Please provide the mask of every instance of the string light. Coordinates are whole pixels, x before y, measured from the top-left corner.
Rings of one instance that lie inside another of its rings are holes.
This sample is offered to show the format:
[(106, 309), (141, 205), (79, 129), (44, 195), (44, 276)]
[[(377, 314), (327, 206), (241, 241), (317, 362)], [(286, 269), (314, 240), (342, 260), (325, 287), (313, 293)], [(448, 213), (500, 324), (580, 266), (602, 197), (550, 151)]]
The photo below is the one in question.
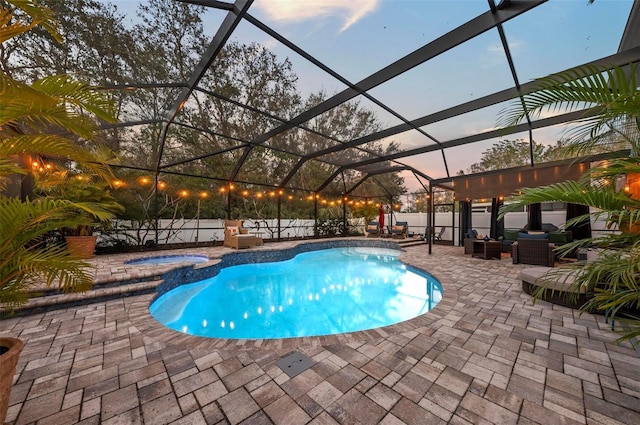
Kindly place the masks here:
[[(265, 197), (286, 196), (287, 200), (292, 201), (296, 199), (303, 201), (312, 201), (316, 200), (326, 206), (333, 206), (347, 204), (351, 206), (361, 206), (374, 204), (374, 200), (354, 200), (342, 195), (333, 199), (323, 198), (321, 194), (311, 194), (307, 196), (301, 196), (298, 198), (292, 194), (286, 194), (286, 191), (282, 189), (267, 191), (252, 191), (245, 189), (239, 193), (244, 197), (248, 197), (253, 196), (259, 200)], [(52, 164), (43, 164), (33, 160), (32, 166), (38, 169), (34, 171), (42, 171), (54, 168)], [(140, 176), (135, 179), (139, 186), (145, 186), (151, 184), (153, 179), (146, 176)], [(218, 188), (219, 193), (224, 194), (236, 188), (234, 184), (230, 183)], [(111, 182), (113, 187), (118, 189), (128, 186), (127, 181), (118, 179)], [(180, 189), (175, 192), (178, 197), (187, 198), (191, 195), (188, 189)], [(165, 190), (169, 188), (169, 184), (163, 181), (158, 180), (156, 186), (158, 190)], [(73, 177), (79, 181), (89, 181), (92, 177), (82, 174), (78, 174)], [(196, 196), (202, 199), (208, 198), (211, 194), (206, 191), (199, 191)], [(394, 204), (393, 208), (400, 208), (400, 204)]]

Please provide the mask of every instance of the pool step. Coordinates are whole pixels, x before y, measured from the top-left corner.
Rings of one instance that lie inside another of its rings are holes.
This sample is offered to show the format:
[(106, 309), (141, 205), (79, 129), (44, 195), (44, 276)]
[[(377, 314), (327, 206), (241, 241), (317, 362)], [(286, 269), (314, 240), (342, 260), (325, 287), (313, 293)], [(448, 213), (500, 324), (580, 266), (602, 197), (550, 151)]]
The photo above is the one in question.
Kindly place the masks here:
[(407, 239), (399, 240), (395, 240), (401, 248), (412, 246), (422, 245), (426, 245), (426, 243), (424, 240), (420, 239), (406, 238)]
[[(150, 277), (124, 281), (98, 282), (89, 290), (84, 292), (78, 292), (62, 293), (54, 289), (48, 289), (44, 291), (37, 291), (38, 295), (34, 296), (25, 304), (14, 309), (13, 315), (25, 315), (54, 310), (62, 309), (131, 296), (153, 293), (162, 281), (160, 276)], [(1, 308), (0, 315), (7, 313), (7, 309)]]

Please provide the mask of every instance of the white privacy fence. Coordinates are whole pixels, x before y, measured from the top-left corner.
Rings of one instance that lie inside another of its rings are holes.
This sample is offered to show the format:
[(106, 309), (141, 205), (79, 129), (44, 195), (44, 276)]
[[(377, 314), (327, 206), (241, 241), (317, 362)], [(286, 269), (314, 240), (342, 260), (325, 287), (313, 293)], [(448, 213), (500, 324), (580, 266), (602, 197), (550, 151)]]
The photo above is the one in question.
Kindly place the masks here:
[[(450, 212), (440, 212), (435, 214), (435, 219), (433, 225), (436, 234), (439, 234), (440, 228), (445, 227), (445, 229), (441, 239), (458, 242), (459, 238), (459, 214)], [(394, 221), (406, 221), (409, 225), (409, 231), (418, 234), (425, 234), (427, 225), (427, 213), (393, 213)], [(479, 234), (490, 234), (491, 213), (487, 211), (472, 213), (472, 227), (477, 230)], [(508, 229), (522, 229), (527, 223), (527, 212), (509, 212), (504, 219), (504, 227)], [(560, 227), (566, 222), (566, 211), (542, 211), (542, 222), (554, 224), (555, 226)], [(604, 232), (609, 232), (604, 221), (599, 220), (591, 223), (592, 233), (594, 237)]]
[[(224, 237), (224, 219), (160, 219), (158, 223), (158, 243), (163, 244), (199, 243), (222, 241)], [(243, 226), (251, 232), (257, 233), (265, 240), (281, 238), (288, 239), (314, 237), (314, 219), (280, 219), (280, 235), (278, 235), (278, 219), (262, 219), (258, 220), (246, 219)], [(113, 237), (126, 242), (131, 245), (142, 245), (155, 242), (156, 234), (148, 222), (144, 224), (120, 220), (116, 222), (116, 230)], [(444, 226), (442, 239), (457, 242), (459, 238), (459, 213), (442, 212), (436, 213), (433, 227), (437, 235)], [(385, 225), (389, 226), (399, 221), (407, 221), (410, 234), (422, 235), (426, 233), (428, 213), (394, 213), (391, 215), (387, 214)], [(489, 234), (491, 213), (486, 211), (472, 213), (472, 227), (482, 234)], [(527, 224), (527, 212), (509, 212), (505, 218), (505, 228), (519, 229)], [(566, 211), (542, 211), (542, 223), (551, 223), (559, 227), (565, 222)], [(350, 219), (348, 225), (351, 233), (364, 233), (365, 222), (363, 218)], [(597, 222), (591, 224), (594, 236), (607, 230), (604, 222)]]

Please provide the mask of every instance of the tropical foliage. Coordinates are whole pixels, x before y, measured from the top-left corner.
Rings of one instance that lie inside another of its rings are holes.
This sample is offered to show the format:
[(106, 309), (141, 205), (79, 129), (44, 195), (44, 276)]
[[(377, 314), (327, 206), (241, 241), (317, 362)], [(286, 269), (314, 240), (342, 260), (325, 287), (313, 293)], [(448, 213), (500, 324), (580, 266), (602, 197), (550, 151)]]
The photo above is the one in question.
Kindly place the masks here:
[[(86, 262), (72, 257), (64, 246), (46, 243), (52, 231), (79, 224), (77, 208), (92, 212), (92, 205), (53, 197), (36, 198), (20, 189), (29, 188), (32, 172), (42, 161), (54, 159), (81, 165), (103, 179), (112, 177), (109, 168), (88, 150), (78, 146), (78, 141), (89, 142), (96, 127), (96, 119), (113, 121), (113, 107), (106, 96), (85, 84), (65, 75), (42, 77), (29, 84), (15, 79), (2, 69), (0, 78), (0, 306), (10, 307), (26, 302), (33, 284), (57, 285), (60, 290), (85, 290), (92, 284), (93, 274)], [(16, 0), (3, 3), (0, 12), (0, 39), (3, 44), (38, 27), (44, 28), (53, 39), (58, 40), (59, 36), (50, 10), (31, 0)], [(98, 219), (107, 217), (100, 212), (93, 210)]]
[[(640, 150), (640, 96), (637, 79), (637, 67), (632, 65), (623, 68), (586, 66), (540, 79), (537, 90), (524, 96), (522, 104), (519, 100), (501, 114), (500, 124), (505, 126), (516, 125), (528, 116), (540, 116), (544, 113), (552, 113), (584, 110), (584, 114), (567, 133), (567, 152), (572, 156), (587, 154), (603, 148), (613, 151), (627, 148), (628, 156), (617, 156), (597, 164), (577, 182), (568, 181), (545, 187), (524, 189), (522, 194), (515, 198), (516, 202), (502, 208), (501, 214), (526, 204), (549, 201), (558, 201), (591, 206), (591, 213), (567, 222), (567, 226), (604, 216), (613, 232), (564, 246), (560, 253), (567, 253), (581, 246), (598, 247), (598, 256), (592, 261), (575, 265), (569, 268), (575, 279), (572, 288), (587, 287), (594, 296), (581, 310), (604, 313), (614, 324), (622, 321), (628, 325), (621, 329), (624, 340), (640, 335), (640, 233), (629, 231), (640, 222), (640, 198), (628, 191), (627, 179), (640, 172), (640, 166), (637, 155)], [(541, 297), (547, 289), (544, 285), (535, 296)], [(559, 278), (557, 273), (551, 273), (549, 279)]]

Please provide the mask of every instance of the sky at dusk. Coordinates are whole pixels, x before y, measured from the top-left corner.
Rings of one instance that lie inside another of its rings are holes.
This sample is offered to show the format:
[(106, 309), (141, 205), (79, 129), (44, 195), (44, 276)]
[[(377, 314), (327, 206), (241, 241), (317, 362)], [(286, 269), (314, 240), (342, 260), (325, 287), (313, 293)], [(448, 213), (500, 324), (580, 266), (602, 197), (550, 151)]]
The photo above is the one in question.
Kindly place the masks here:
[[(388, 65), (488, 10), (486, 0), (256, 0), (248, 12), (351, 82), (356, 83)], [(503, 26), (521, 83), (616, 53), (633, 2), (629, 0), (596, 0), (592, 5), (586, 0), (552, 0), (508, 22)], [(369, 93), (409, 121), (514, 86), (497, 29), (486, 32), (373, 89)], [(399, 143), (402, 150), (425, 146), (493, 129), (500, 111), (506, 105), (496, 105), (421, 128), (433, 139), (412, 130), (382, 141)], [(298, 88), (304, 96), (322, 90), (329, 94), (340, 92), (345, 86), (248, 22), (242, 22), (232, 36), (232, 40), (248, 43), (257, 42), (268, 47), (281, 58), (290, 59), (299, 78)], [(399, 160), (435, 178), (446, 177), (445, 161), (451, 176), (480, 160), (481, 153), (499, 139), (495, 139), (446, 150), (444, 157), (440, 151)], [(356, 97), (361, 105), (375, 111), (384, 129), (402, 122), (364, 97)], [(212, 36), (226, 15), (224, 11), (209, 9), (204, 16), (207, 36)], [(562, 135), (563, 127), (536, 131), (535, 141), (553, 145)], [(110, 1), (134, 23), (138, 1)], [(407, 179), (408, 186), (414, 190), (417, 182), (412, 177)], [(508, 135), (508, 139), (528, 138), (528, 134)]]

